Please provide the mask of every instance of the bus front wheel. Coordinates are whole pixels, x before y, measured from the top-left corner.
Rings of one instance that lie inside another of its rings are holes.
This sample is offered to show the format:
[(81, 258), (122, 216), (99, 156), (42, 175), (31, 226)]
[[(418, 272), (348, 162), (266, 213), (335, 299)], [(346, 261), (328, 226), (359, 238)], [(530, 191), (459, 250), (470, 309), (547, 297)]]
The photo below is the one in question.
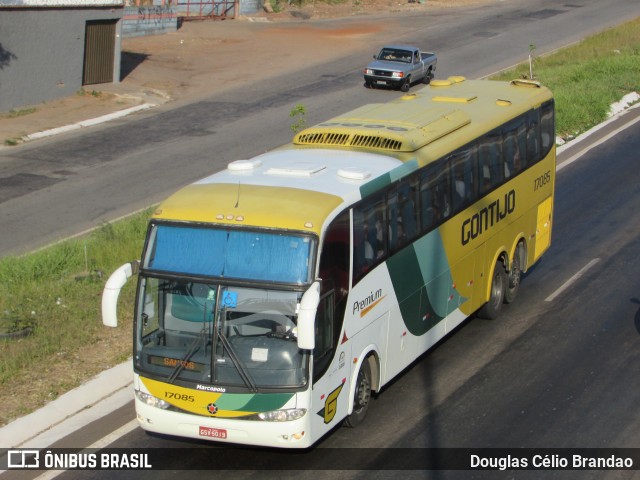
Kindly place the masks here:
[(497, 318), (502, 308), (503, 303), (505, 299), (505, 292), (508, 287), (508, 278), (502, 261), (498, 261), (495, 266), (491, 283), (490, 294), (489, 301), (479, 310), (478, 315), (480, 318), (491, 319)]
[(370, 403), (372, 394), (371, 383), (371, 367), (369, 362), (369, 358), (365, 358), (361, 366), (357, 377), (354, 398), (353, 412), (345, 419), (345, 425), (348, 427), (355, 427), (363, 423)]

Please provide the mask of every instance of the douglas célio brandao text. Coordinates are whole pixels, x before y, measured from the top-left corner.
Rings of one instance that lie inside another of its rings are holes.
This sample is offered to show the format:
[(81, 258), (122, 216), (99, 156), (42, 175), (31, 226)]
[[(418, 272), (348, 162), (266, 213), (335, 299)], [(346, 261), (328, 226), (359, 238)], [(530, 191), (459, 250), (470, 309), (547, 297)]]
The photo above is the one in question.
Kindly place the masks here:
[(499, 470), (516, 469), (634, 469), (634, 460), (633, 458), (610, 455), (600, 457), (596, 456), (586, 456), (578, 454), (563, 455), (555, 454), (539, 454), (528, 456), (504, 455), (506, 456), (484, 456), (473, 454), (470, 457), (470, 467), (473, 469), (495, 469)]

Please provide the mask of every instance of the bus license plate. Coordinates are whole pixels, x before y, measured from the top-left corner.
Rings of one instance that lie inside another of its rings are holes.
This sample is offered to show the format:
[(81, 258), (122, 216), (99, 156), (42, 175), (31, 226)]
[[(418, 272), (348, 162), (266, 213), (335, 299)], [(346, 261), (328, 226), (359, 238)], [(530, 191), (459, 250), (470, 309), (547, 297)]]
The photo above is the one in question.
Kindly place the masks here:
[(214, 438), (225, 439), (227, 438), (227, 430), (223, 429), (205, 427), (199, 426), (199, 435), (202, 436)]

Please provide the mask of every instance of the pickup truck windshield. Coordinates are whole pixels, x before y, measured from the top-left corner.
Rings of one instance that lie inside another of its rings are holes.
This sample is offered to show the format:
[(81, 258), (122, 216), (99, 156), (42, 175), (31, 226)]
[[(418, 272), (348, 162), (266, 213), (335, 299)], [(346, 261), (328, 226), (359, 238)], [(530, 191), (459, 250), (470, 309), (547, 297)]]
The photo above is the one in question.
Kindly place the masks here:
[(296, 334), (297, 310), (301, 295), (299, 292), (228, 286), (214, 283), (171, 280), (142, 275), (139, 293), (135, 348), (135, 363), (137, 372), (165, 379), (169, 383), (195, 383), (220, 386), (220, 388), (234, 387), (254, 392), (264, 388), (300, 388), (307, 383), (307, 352), (298, 349)]
[(412, 63), (412, 52), (408, 50), (401, 50), (397, 49), (383, 48), (378, 56), (378, 60), (384, 60), (400, 62), (405, 63)]

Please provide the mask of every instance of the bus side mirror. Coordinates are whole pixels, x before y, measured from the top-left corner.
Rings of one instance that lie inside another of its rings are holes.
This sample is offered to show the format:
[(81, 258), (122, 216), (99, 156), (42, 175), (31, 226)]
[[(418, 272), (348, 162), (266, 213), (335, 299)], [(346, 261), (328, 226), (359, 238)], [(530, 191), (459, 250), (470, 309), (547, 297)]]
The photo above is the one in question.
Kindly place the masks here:
[(297, 333), (297, 343), (299, 348), (305, 350), (313, 350), (315, 347), (315, 319), (320, 297), (320, 283), (316, 280), (307, 291), (303, 295), (300, 304), (300, 309), (298, 314)]
[(131, 276), (137, 273), (139, 261), (124, 264), (114, 271), (107, 281), (104, 288), (102, 298), (102, 313), (103, 325), (111, 327), (116, 327), (118, 322), (117, 319), (117, 302), (121, 290)]

